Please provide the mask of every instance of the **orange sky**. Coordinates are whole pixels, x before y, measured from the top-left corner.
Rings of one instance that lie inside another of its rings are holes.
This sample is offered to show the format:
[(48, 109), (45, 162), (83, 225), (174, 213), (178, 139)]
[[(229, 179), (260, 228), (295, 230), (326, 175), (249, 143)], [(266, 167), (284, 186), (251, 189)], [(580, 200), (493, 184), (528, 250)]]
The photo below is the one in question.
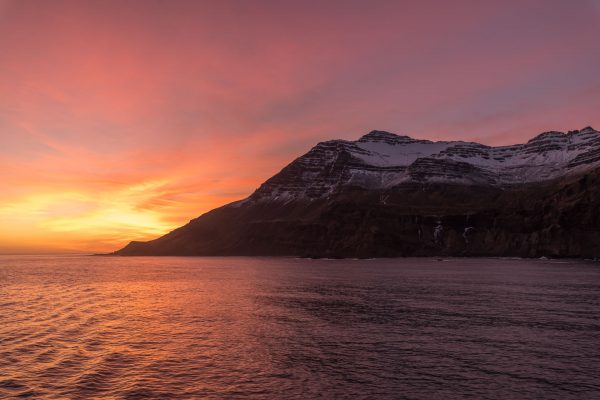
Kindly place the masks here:
[(321, 140), (336, 138), (354, 139), (375, 128), (423, 138), (476, 140), (490, 145), (520, 142), (546, 129), (566, 130), (600, 125), (600, 50), (597, 30), (600, 20), (600, 1), (458, 1), (448, 5), (439, 1), (126, 1), (58, 1), (0, 0), (0, 252), (112, 251), (133, 240), (154, 238), (217, 206), (249, 195), (260, 183)]

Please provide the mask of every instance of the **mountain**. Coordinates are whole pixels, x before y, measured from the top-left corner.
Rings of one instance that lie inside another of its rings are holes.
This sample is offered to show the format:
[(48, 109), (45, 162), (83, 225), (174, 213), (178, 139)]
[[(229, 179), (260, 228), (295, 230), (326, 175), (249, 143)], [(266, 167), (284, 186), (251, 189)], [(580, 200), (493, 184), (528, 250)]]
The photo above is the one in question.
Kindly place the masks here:
[(374, 257), (452, 255), (460, 256), (583, 257), (600, 257), (600, 133), (591, 127), (565, 133), (552, 131), (543, 133), (523, 144), (493, 147), (472, 142), (419, 140), (382, 131), (372, 131), (356, 141), (334, 140), (320, 143), (265, 182), (249, 197), (211, 211), (160, 238), (147, 242), (132, 242), (113, 255), (285, 255), (320, 257)]

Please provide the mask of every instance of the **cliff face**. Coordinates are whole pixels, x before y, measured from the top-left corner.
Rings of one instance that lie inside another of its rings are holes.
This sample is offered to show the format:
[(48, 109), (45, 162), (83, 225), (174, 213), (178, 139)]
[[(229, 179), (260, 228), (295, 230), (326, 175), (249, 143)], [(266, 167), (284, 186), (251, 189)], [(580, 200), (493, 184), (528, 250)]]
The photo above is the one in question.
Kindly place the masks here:
[(375, 257), (428, 255), (600, 257), (600, 134), (591, 128), (566, 134), (551, 132), (537, 136), (526, 144), (494, 148), (473, 143), (421, 141), (384, 132), (374, 131), (355, 142), (332, 141), (319, 144), (266, 182), (249, 198), (211, 211), (168, 234), (150, 242), (133, 242), (114, 254), (121, 255), (286, 255), (328, 257)]

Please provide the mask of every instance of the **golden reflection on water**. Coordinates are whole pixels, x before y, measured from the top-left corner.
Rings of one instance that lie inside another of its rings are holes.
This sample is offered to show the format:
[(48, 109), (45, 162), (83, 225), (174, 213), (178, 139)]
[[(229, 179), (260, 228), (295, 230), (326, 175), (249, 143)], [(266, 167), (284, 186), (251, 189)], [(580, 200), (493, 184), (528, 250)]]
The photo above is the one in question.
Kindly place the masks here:
[[(126, 392), (140, 390), (150, 393), (158, 389), (163, 390), (165, 379), (173, 380), (173, 390), (190, 390), (196, 394), (222, 390), (223, 381), (217, 378), (223, 368), (228, 369), (227, 374), (236, 369), (252, 369), (251, 365), (260, 354), (249, 349), (255, 341), (254, 334), (261, 329), (251, 326), (256, 320), (250, 317), (257, 312), (256, 305), (244, 292), (252, 292), (252, 280), (228, 279), (202, 279), (202, 267), (180, 276), (175, 265), (165, 279), (156, 277), (174, 262), (168, 261), (157, 269), (152, 266), (155, 261), (144, 260), (122, 269), (118, 264), (129, 264), (129, 260), (98, 258), (78, 259), (57, 266), (41, 264), (18, 278), (22, 281), (2, 286), (3, 323), (1, 328), (2, 348), (1, 366), (4, 380), (17, 382), (26, 381), (31, 385), (31, 377), (38, 377), (41, 383), (29, 393), (34, 397), (43, 393), (57, 391), (80, 396), (97, 392), (113, 391), (116, 385)], [(107, 260), (118, 265), (102, 265)], [(89, 266), (78, 266), (83, 260)], [(263, 370), (266, 358), (261, 358)]]

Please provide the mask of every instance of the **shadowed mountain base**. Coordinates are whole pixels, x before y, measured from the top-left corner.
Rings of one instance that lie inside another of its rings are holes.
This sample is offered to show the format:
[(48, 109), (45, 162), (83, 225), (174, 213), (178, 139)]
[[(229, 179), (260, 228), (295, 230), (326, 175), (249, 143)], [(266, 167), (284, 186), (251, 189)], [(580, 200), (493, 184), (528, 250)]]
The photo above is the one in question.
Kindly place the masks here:
[(147, 242), (133, 242), (113, 254), (126, 256), (141, 255), (282, 255), (316, 257), (380, 257), (445, 255), (449, 256), (600, 257), (600, 169), (587, 174), (543, 183), (500, 188), (496, 187), (424, 183), (409, 183), (385, 190), (369, 190), (347, 186), (326, 199), (309, 200), (238, 202), (213, 210), (160, 238)]

